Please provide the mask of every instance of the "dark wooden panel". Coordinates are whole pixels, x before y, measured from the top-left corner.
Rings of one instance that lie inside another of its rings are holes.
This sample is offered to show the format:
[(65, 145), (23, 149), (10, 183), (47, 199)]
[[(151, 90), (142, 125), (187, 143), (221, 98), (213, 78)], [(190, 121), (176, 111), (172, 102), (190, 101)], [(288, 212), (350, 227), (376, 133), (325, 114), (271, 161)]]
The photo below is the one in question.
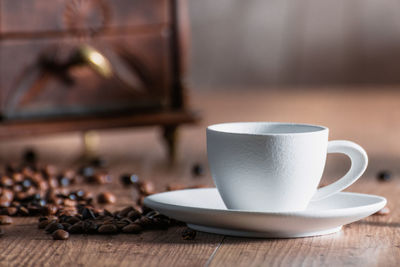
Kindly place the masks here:
[(29, 66), (34, 66), (40, 53), (50, 53), (54, 47), (58, 47), (58, 54), (61, 60), (73, 51), (79, 44), (77, 40), (69, 39), (54, 39), (12, 40), (0, 42), (0, 85), (2, 104), (2, 111), (7, 115), (52, 115), (75, 114), (113, 110), (121, 110), (133, 108), (162, 106), (168, 104), (168, 94), (170, 86), (169, 53), (169, 35), (164, 33), (155, 34), (127, 35), (124, 34), (98, 38), (89, 43), (108, 57), (116, 56), (128, 65), (135, 74), (132, 64), (133, 60), (142, 73), (146, 81), (146, 87), (144, 91), (140, 92), (130, 90), (114, 78), (103, 78), (88, 67), (77, 68), (69, 72), (75, 81), (74, 85), (66, 85), (59, 79), (53, 76), (45, 83), (40, 92), (27, 104), (19, 107), (13, 114), (4, 110), (6, 105), (11, 96), (20, 85), (23, 79), (25, 83), (35, 75)]
[(62, 0), (4, 0), (0, 0), (1, 10), (0, 20), (1, 30), (4, 33), (36, 32), (63, 31), (73, 28), (90, 28), (97, 29), (104, 26), (109, 28), (120, 27), (127, 27), (149, 25), (154, 24), (167, 23), (169, 19), (167, 0)]

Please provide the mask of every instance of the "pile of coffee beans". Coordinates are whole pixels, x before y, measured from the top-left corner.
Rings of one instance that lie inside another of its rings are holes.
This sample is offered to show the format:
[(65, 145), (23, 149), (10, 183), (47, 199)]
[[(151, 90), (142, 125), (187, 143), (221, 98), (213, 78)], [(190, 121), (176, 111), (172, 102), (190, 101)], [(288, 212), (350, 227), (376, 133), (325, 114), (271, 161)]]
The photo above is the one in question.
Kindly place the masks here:
[(78, 213), (74, 215), (48, 216), (43, 216), (39, 218), (38, 227), (45, 230), (47, 233), (52, 234), (54, 240), (67, 240), (70, 234), (93, 234), (114, 235), (119, 233), (138, 234), (146, 230), (163, 229), (167, 229), (171, 226), (182, 224), (155, 211), (147, 208), (139, 209), (132, 206), (129, 206), (123, 209), (113, 212), (111, 212), (106, 209), (101, 210), (88, 207), (80, 207)]

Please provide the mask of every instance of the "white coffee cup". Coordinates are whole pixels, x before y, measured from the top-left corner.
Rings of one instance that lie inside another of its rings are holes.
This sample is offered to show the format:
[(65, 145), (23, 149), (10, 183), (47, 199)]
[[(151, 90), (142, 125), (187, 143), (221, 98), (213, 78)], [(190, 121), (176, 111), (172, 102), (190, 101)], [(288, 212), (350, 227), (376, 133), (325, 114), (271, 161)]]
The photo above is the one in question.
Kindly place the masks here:
[[(220, 194), (227, 208), (241, 210), (277, 212), (296, 211), (304, 210), (310, 202), (328, 197), (346, 188), (356, 181), (364, 172), (368, 163), (367, 155), (363, 148), (350, 141), (328, 141), (328, 128), (314, 125), (270, 122), (242, 122), (238, 123), (225, 123), (212, 125), (207, 128), (207, 151), (209, 164), (212, 176)], [(351, 159), (351, 168), (341, 179), (317, 190), (324, 169), (327, 153), (343, 153)]]

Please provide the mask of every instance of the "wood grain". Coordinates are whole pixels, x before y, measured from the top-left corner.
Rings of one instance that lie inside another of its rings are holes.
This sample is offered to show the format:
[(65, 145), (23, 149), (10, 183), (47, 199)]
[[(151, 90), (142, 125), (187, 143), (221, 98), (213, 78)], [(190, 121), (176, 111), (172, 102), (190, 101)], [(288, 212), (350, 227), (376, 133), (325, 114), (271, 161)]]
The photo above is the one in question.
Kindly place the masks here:
[[(363, 95), (347, 88), (332, 88), (319, 91), (304, 90), (290, 91), (255, 91), (205, 92), (196, 94), (193, 98), (193, 106), (204, 110), (205, 120), (201, 125), (182, 129), (179, 150), (179, 157), (174, 165), (169, 165), (160, 143), (155, 141), (160, 137), (156, 129), (114, 130), (102, 131), (98, 133), (100, 141), (98, 151), (108, 162), (111, 172), (116, 177), (123, 172), (135, 172), (143, 179), (154, 181), (158, 190), (163, 190), (168, 183), (202, 184), (213, 185), (207, 166), (205, 177), (193, 178), (190, 171), (193, 164), (199, 162), (206, 165), (205, 126), (215, 122), (251, 120), (308, 122), (330, 126), (330, 139), (349, 139), (357, 142), (365, 148), (369, 154), (370, 164), (364, 177), (347, 190), (380, 195), (387, 198), (391, 213), (387, 216), (373, 216), (347, 226), (339, 233), (320, 237), (292, 239), (247, 239), (200, 233), (194, 241), (185, 241), (181, 239), (179, 227), (164, 231), (147, 232), (140, 235), (96, 236), (74, 236), (68, 241), (55, 241), (36, 227), (34, 218), (19, 218), (14, 225), (4, 227), (6, 234), (0, 240), (0, 266), (41, 266), (46, 265), (69, 266), (73, 265), (92, 266), (290, 266), (397, 266), (400, 261), (400, 218), (398, 193), (400, 189), (400, 147), (398, 143), (399, 125), (395, 123), (400, 114), (399, 106), (400, 92), (390, 89), (364, 88)], [(0, 163), (17, 160), (27, 146), (37, 148), (42, 161), (64, 166), (79, 166), (76, 161), (82, 150), (80, 133), (67, 134), (52, 136), (10, 140), (0, 143)], [(329, 156), (323, 180), (329, 183), (342, 175), (350, 165), (344, 157)], [(117, 207), (131, 203), (133, 194), (129, 188), (123, 188), (116, 179), (112, 185), (92, 187), (94, 191), (113, 190), (119, 197)], [(395, 175), (390, 182), (378, 182), (374, 176), (379, 169), (389, 169)]]

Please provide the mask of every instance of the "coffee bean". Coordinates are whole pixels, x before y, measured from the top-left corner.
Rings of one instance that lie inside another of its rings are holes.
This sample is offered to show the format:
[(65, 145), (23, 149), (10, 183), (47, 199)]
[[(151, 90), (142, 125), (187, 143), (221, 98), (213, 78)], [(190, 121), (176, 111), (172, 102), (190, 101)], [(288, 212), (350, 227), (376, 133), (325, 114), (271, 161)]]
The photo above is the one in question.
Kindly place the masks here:
[(114, 217), (112, 216), (114, 216), (111, 212), (106, 209), (103, 210), (103, 215), (106, 216)]
[(102, 168), (106, 167), (107, 163), (107, 162), (104, 158), (98, 157), (93, 158), (89, 163), (92, 166), (96, 168)]
[(6, 176), (2, 176), (0, 179), (0, 184), (5, 187), (9, 187), (13, 186), (14, 182), (10, 177)]
[(68, 228), (68, 232), (70, 232), (72, 234), (80, 234), (84, 232), (84, 222), (82, 221), (80, 221), (72, 225)]
[(70, 207), (75, 207), (77, 203), (75, 200), (67, 199), (65, 199), (63, 203), (65, 205), (63, 206)]
[(20, 208), (19, 206), (18, 213), (19, 214), (22, 216), (29, 216), (30, 214), (29, 210), (25, 207), (21, 206)]
[(130, 224), (122, 228), (122, 232), (126, 233), (137, 234), (141, 232), (142, 232), (143, 229), (142, 226), (136, 223), (131, 223), (133, 224)]
[(44, 221), (49, 219), (48, 218), (44, 216), (42, 216), (38, 218), (38, 222)]
[(154, 184), (152, 182), (148, 181), (143, 181), (139, 186), (139, 192), (143, 195), (147, 196), (155, 193)]
[(0, 225), (5, 225), (12, 224), (13, 222), (12, 218), (6, 215), (0, 215)]
[(121, 229), (131, 223), (132, 222), (121, 220), (118, 221), (114, 224), (120, 229)]
[(63, 229), (67, 229), (72, 225), (68, 223), (63, 222), (65, 223), (61, 223), (61, 224), (63, 227)]
[(388, 215), (390, 213), (390, 209), (387, 207), (385, 207), (383, 208), (374, 214), (374, 215), (378, 215), (383, 216)]
[(68, 193), (68, 199), (70, 200), (74, 200), (74, 201), (78, 200), (78, 196), (74, 193), (70, 193), (69, 195)]
[(142, 214), (145, 215), (149, 213), (154, 211), (154, 210), (146, 206), (142, 206)]
[(57, 222), (54, 220), (55, 221), (47, 220), (42, 220), (44, 221), (40, 221), (38, 225), (39, 230), (40, 229), (43, 229), (47, 227), (50, 223)]
[(13, 191), (17, 193), (22, 191), (23, 189), (22, 185), (20, 184), (15, 184), (12, 189)]
[(134, 208), (131, 206), (129, 206), (125, 208), (120, 211), (119, 210), (119, 214), (118, 212), (119, 216), (124, 217), (126, 217), (129, 212), (134, 211)]
[(52, 235), (53, 239), (56, 240), (67, 240), (69, 237), (69, 233), (67, 231), (59, 229), (59, 230), (54, 231)]
[(152, 219), (157, 216), (161, 214), (160, 213), (154, 210), (151, 211), (145, 214), (145, 216), (151, 219)]
[(98, 203), (103, 204), (114, 204), (116, 202), (116, 198), (112, 193), (108, 192), (102, 192), (104, 193), (100, 193), (97, 198)]
[(0, 236), (1, 238), (4, 234), (4, 231), (0, 226)]
[(111, 183), (112, 181), (112, 176), (106, 173), (95, 173), (94, 175), (90, 176), (89, 175), (86, 179), (88, 183), (99, 184), (104, 184)]
[(196, 231), (189, 228), (187, 228), (183, 230), (182, 234), (182, 238), (185, 240), (194, 240), (196, 236), (197, 232)]
[(135, 174), (124, 174), (120, 176), (120, 180), (123, 184), (128, 186), (131, 185), (137, 185), (139, 182), (139, 177)]
[(83, 190), (78, 190), (74, 192), (74, 194), (77, 198), (79, 200), (83, 200), (85, 195), (85, 191)]
[(135, 210), (131, 211), (127, 214), (126, 218), (127, 216), (130, 220), (134, 221), (139, 218), (141, 217), (141, 213), (139, 211)]
[(19, 183), (23, 181), (24, 177), (22, 174), (23, 173), (14, 173), (12, 174), (12, 178), (14, 182), (15, 183)]
[(17, 169), (15, 164), (10, 163), (6, 163), (5, 167), (4, 168), (6, 174), (11, 175), (15, 172), (17, 172), (17, 170), (15, 169)]
[(8, 207), (7, 209), (6, 207), (7, 215), (12, 216), (16, 215), (18, 211), (17, 207)]
[(32, 185), (32, 183), (30, 179), (25, 179), (22, 183), (22, 185), (25, 190), (31, 187)]
[(47, 215), (53, 215), (57, 213), (58, 209), (56, 205), (52, 204), (47, 204), (44, 208), (44, 213)]
[(43, 170), (42, 172), (43, 172), (46, 177), (52, 177), (56, 176), (58, 171), (56, 167), (53, 165), (46, 165)]
[(118, 229), (116, 225), (112, 224), (104, 224), (98, 228), (98, 232), (102, 234), (116, 234), (118, 231)]
[(35, 216), (41, 213), (42, 209), (43, 208), (30, 204), (28, 204), (28, 209), (27, 207), (29, 214), (25, 216), (31, 215), (29, 216)]
[(72, 225), (76, 223), (81, 221), (80, 219), (74, 216), (72, 216), (66, 220), (66, 222)]
[(88, 208), (84, 208), (82, 212), (82, 219), (85, 220), (90, 219), (94, 219), (96, 218), (92, 210)]
[(48, 233), (52, 233), (57, 230), (60, 229), (64, 229), (62, 224), (61, 224), (57, 222), (53, 222), (49, 224), (45, 227), (45, 231)]
[(192, 175), (195, 177), (203, 176), (204, 174), (204, 169), (202, 165), (198, 163), (197, 163), (193, 165), (192, 170)]
[(0, 196), (0, 207), (5, 208), (10, 206), (10, 201), (6, 199), (5, 199), (4, 195), (2, 196)]
[(62, 176), (62, 177), (59, 178), (59, 184), (64, 187), (69, 186), (71, 182), (70, 178)]
[(392, 176), (392, 173), (390, 171), (384, 170), (382, 171), (380, 171), (377, 175), (378, 180), (383, 181), (387, 181), (391, 180)]
[(93, 234), (97, 233), (98, 229), (100, 226), (99, 224), (95, 222), (90, 220), (86, 220), (84, 223), (84, 232), (89, 234)]
[(141, 217), (141, 218), (136, 221), (136, 222), (144, 228), (151, 228), (153, 226), (153, 222), (150, 218), (146, 217)]
[(14, 192), (9, 189), (3, 189), (3, 191), (1, 197), (1, 198), (10, 202), (13, 200), (14, 196)]
[(80, 174), (84, 176), (85, 177), (90, 177), (94, 175), (95, 171), (93, 167), (91, 166), (84, 166), (83, 168), (82, 166), (78, 172)]
[(36, 152), (32, 149), (28, 149), (24, 152), (23, 157), (23, 161), (26, 163), (35, 163), (37, 160), (37, 156)]

